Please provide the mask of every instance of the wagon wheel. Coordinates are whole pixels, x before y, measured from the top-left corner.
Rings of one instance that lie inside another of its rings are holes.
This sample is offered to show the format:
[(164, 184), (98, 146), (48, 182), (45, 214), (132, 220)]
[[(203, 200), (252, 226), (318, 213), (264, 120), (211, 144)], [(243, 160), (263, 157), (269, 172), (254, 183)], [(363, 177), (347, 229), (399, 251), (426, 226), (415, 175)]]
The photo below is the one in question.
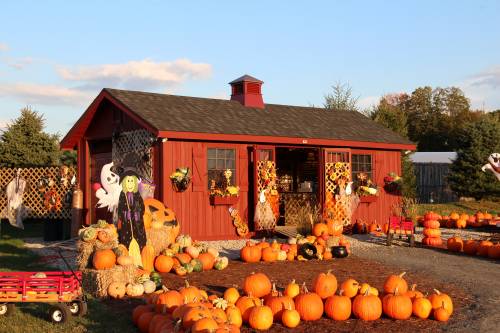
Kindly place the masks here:
[(68, 306), (63, 303), (59, 303), (54, 305), (50, 308), (49, 313), (50, 320), (54, 323), (65, 323), (71, 317), (71, 313)]
[(11, 303), (2, 303), (4, 304), (0, 304), (0, 316), (4, 316), (3, 315), (7, 316), (12, 315), (12, 314), (15, 309), (15, 304)]
[(70, 303), (67, 304), (70, 312), (73, 316), (85, 316), (87, 313), (87, 303), (84, 301), (77, 300), (79, 301), (74, 301)]
[(389, 246), (393, 245), (392, 244), (393, 237), (393, 233), (389, 232), (388, 231), (386, 245)]

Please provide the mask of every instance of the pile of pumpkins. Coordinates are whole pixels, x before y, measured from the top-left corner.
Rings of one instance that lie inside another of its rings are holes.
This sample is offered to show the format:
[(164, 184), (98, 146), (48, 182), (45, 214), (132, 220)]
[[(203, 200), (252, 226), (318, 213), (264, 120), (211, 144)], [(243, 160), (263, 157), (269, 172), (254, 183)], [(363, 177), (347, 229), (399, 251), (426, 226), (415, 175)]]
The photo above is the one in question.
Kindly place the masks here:
[(176, 274), (182, 276), (195, 272), (199, 272), (213, 269), (222, 270), (228, 266), (229, 261), (227, 257), (220, 256), (218, 250), (212, 247), (206, 247), (199, 243), (193, 242), (189, 235), (179, 235), (176, 239), (176, 243), (173, 243), (158, 256), (154, 259), (154, 267), (158, 272), (163, 273), (171, 272)]
[(293, 280), (280, 293), (267, 275), (260, 273), (253, 273), (244, 278), (241, 291), (234, 287), (225, 290), (223, 296), (209, 295), (203, 290), (188, 284), (179, 290), (171, 290), (165, 289), (148, 297), (147, 304), (138, 306), (133, 310), (132, 319), (141, 333), (180, 332), (184, 331), (193, 333), (210, 332), (238, 332), (244, 324), (256, 330), (269, 330), (274, 323), (279, 323), (288, 328), (295, 328), (303, 321), (315, 321), (325, 317), (338, 321), (345, 321), (353, 316), (362, 320), (371, 321), (379, 319), (384, 314), (391, 319), (404, 320), (408, 319), (413, 315), (424, 320), (431, 316), (438, 321), (447, 321), (453, 312), (453, 302), (449, 296), (436, 290), (427, 298), (419, 291), (415, 290), (415, 284), (410, 290), (402, 274), (389, 276), (384, 283), (384, 295), (379, 296), (378, 290), (366, 283), (360, 284), (353, 279), (344, 280), (337, 294), (338, 283), (335, 276), (329, 271), (317, 275), (312, 282), (310, 291), (303, 283), (302, 287)]
[[(342, 236), (330, 236), (322, 233), (320, 236), (311, 235), (305, 236), (299, 235), (288, 239), (286, 243), (279, 243), (276, 239), (269, 243), (264, 239), (259, 242), (255, 242), (247, 241), (246, 245), (240, 250), (240, 256), (241, 260), (248, 263), (286, 261), (292, 261), (296, 260), (303, 261), (314, 259), (325, 260), (329, 260), (335, 257), (344, 257), (348, 255), (350, 244), (348, 240)], [(338, 249), (343, 246), (345, 250)]]
[(92, 224), (88, 227), (83, 228), (78, 231), (79, 238), (84, 242), (91, 243), (98, 241), (103, 244), (106, 244), (117, 240), (118, 237), (117, 230), (114, 224), (109, 224), (104, 220), (99, 220), (94, 224)]
[(481, 212), (479, 211), (472, 215), (469, 215), (465, 213), (461, 213), (453, 212), (448, 215), (444, 215), (442, 216), (433, 212), (427, 212), (421, 222), (425, 222), (425, 216), (429, 214), (435, 214), (436, 220), (440, 222), (442, 227), (451, 228), (455, 228), (462, 229), (468, 227), (477, 227), (488, 226), (496, 217), (491, 214), (487, 212)]
[(423, 231), (424, 237), (422, 240), (422, 244), (430, 246), (441, 246), (443, 242), (441, 238), (440, 223), (439, 221), (440, 217), (437, 213), (429, 212), (424, 215), (424, 224), (423, 222), (424, 229)]
[(478, 255), (484, 257), (488, 257), (492, 259), (500, 259), (500, 244), (498, 241), (496, 244), (492, 242), (488, 239), (484, 240), (464, 240), (458, 236), (454, 236), (447, 240), (447, 247), (450, 251), (457, 252), (462, 252), (472, 256)]

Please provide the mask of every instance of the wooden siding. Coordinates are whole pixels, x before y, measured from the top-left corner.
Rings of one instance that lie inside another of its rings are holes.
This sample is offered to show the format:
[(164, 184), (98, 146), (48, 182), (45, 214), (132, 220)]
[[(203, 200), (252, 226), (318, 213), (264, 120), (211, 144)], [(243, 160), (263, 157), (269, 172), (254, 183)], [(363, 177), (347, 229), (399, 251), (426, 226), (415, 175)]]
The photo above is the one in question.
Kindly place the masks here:
[[(234, 207), (239, 209), (241, 215), (246, 222), (248, 210), (247, 202), (248, 192), (248, 156), (247, 145), (242, 144), (214, 143), (175, 141), (167, 141), (163, 143), (162, 156), (162, 174), (161, 185), (162, 201), (174, 210), (181, 225), (181, 232), (189, 234), (195, 239), (204, 240), (227, 239), (236, 239), (237, 237), (228, 209), (231, 206), (223, 205), (211, 206), (209, 199), (207, 163), (207, 147), (234, 148), (237, 154), (236, 171), (240, 193), (238, 202)], [(177, 167), (189, 167), (192, 172), (192, 181), (190, 187), (184, 192), (176, 192), (172, 189), (172, 185), (169, 176)]]
[(445, 163), (416, 163), (414, 164), (417, 181), (417, 196), (420, 203), (430, 203), (432, 198), (433, 203), (444, 203), (458, 201), (458, 196), (452, 191), (447, 183), (446, 179), (450, 171), (451, 164)]
[(383, 178), (390, 172), (395, 172), (401, 175), (401, 153), (398, 151), (380, 151), (356, 150), (352, 150), (350, 154), (372, 154), (372, 161), (374, 177), (374, 182), (379, 186), (379, 194), (375, 202), (367, 203), (361, 201), (352, 219), (353, 224), (358, 219), (362, 219), (367, 222), (376, 222), (381, 224), (387, 223), (390, 215), (392, 206), (400, 200), (399, 196), (386, 193), (383, 187), (384, 183)]

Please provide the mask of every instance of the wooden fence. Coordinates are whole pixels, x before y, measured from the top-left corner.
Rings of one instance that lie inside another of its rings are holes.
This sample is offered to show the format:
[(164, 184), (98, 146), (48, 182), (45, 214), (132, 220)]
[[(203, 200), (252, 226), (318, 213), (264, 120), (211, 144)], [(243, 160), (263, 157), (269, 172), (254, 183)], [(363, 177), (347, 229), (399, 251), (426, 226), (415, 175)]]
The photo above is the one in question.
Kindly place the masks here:
[[(0, 168), (0, 218), (6, 218), (7, 214), (7, 201), (6, 190), (7, 186), (16, 176), (17, 170), (20, 169), (20, 177), (27, 182), (23, 197), (23, 203), (28, 209), (28, 213), (27, 218), (42, 219), (71, 219), (71, 206), (73, 187), (70, 180), (76, 175), (76, 168), (63, 166), (59, 167), (55, 167), (14, 168)], [(45, 192), (50, 190), (54, 190), (54, 195), (50, 196), (55, 200), (59, 199), (61, 204), (60, 209), (47, 209)]]
[(414, 164), (417, 181), (417, 198), (420, 203), (444, 203), (458, 201), (458, 197), (450, 188), (447, 182), (447, 177), (450, 171), (451, 164), (445, 163), (416, 163)]

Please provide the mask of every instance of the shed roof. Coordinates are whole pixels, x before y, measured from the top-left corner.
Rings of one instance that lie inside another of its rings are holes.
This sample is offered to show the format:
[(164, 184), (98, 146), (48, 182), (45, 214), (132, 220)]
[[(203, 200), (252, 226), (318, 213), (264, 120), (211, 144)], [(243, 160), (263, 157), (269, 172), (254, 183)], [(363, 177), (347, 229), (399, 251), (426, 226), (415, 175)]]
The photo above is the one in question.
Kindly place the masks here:
[[(394, 145), (393, 149), (410, 149), (415, 146), (412, 142), (357, 112), (351, 111), (330, 111), (322, 108), (269, 104), (265, 104), (264, 109), (246, 107), (236, 101), (217, 99), (192, 97), (104, 88), (100, 95), (109, 98), (112, 102), (117, 103), (137, 117), (151, 129), (161, 132), (170, 132), (199, 133), (213, 135), (238, 135), (328, 140), (337, 140), (355, 142), (365, 142)], [(77, 129), (81, 121), (81, 127), (88, 127), (89, 120), (83, 118), (94, 117), (90, 107), (64, 138), (61, 145), (65, 147), (72, 147), (74, 139), (70, 140), (71, 134), (82, 135), (84, 128)]]

